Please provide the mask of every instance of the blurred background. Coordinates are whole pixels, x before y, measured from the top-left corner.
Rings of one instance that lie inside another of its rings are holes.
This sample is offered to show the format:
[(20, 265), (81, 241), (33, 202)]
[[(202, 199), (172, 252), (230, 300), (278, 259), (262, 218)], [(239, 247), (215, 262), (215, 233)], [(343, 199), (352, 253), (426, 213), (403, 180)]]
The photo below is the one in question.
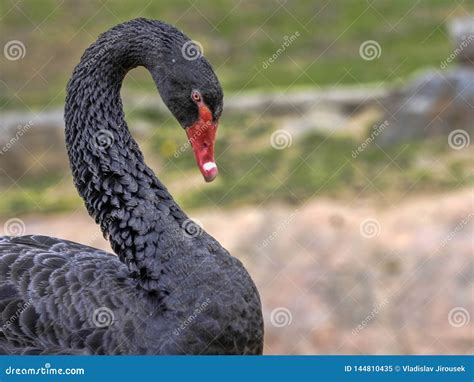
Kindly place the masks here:
[(160, 101), (150, 76), (142, 67), (128, 73), (122, 92), (128, 123), (152, 167), (184, 209), (248, 268), (261, 293), (266, 324), (265, 354), (462, 354), (474, 351), (473, 185), (474, 77), (474, 1), (383, 0), (233, 1), (139, 1), (0, 0), (1, 23), (0, 132), (0, 234), (47, 234), (110, 250), (74, 189), (65, 152), (62, 112), (66, 83), (84, 50), (101, 32), (121, 22), (137, 17), (157, 18), (175, 25), (196, 41), (215, 68), (225, 91), (225, 106), (219, 129), (216, 159), (221, 173), (214, 183), (205, 185), (186, 144), (185, 134)]

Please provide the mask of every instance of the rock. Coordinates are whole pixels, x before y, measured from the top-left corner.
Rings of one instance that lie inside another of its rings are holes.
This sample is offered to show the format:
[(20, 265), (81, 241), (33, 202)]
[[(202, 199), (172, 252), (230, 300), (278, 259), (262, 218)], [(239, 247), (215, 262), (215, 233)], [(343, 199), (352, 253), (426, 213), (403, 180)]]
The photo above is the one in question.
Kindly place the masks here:
[(64, 140), (63, 114), (62, 109), (39, 113), (13, 112), (3, 114), (0, 119), (0, 149), (1, 167), (0, 186), (8, 185), (26, 176), (34, 178), (69, 169), (68, 165)]
[(456, 59), (459, 62), (467, 65), (474, 66), (474, 17), (468, 16), (469, 17), (456, 18), (449, 22), (447, 27), (455, 46), (452, 54)]
[(416, 76), (406, 88), (392, 95), (383, 105), (386, 112), (383, 119), (388, 121), (388, 126), (383, 133), (377, 136), (378, 142), (385, 145), (413, 139), (429, 137), (434, 135), (447, 134), (456, 129), (462, 129), (470, 136), (474, 131), (474, 68), (460, 67), (443, 72), (434, 70), (425, 72)]
[[(0, 187), (8, 186), (25, 177), (36, 179), (53, 174), (57, 174), (66, 176), (70, 175), (69, 163), (66, 151), (64, 132), (63, 109), (54, 109), (38, 113), (18, 112), (9, 112), (0, 114)], [(152, 130), (149, 124), (139, 121), (134, 124), (133, 132), (138, 141), (144, 139)]]
[[(341, 87), (317, 90), (312, 89), (286, 92), (277, 92), (271, 93), (253, 92), (225, 96), (224, 105), (225, 114), (257, 113), (271, 116), (280, 115), (299, 115), (323, 105), (342, 108), (347, 113), (366, 105), (385, 100), (390, 95), (390, 90), (384, 87), (370, 85), (372, 86), (361, 86)], [(137, 93), (129, 93), (124, 96), (125, 100), (125, 104), (136, 110), (158, 111), (165, 112), (165, 107), (159, 97), (160, 96), (141, 95)]]
[(348, 123), (348, 116), (341, 108), (324, 104), (326, 105), (321, 105), (299, 116), (292, 116), (284, 118), (282, 122), (279, 124), (281, 129), (289, 132), (293, 137), (297, 137), (311, 131), (320, 131), (328, 133), (343, 129)]

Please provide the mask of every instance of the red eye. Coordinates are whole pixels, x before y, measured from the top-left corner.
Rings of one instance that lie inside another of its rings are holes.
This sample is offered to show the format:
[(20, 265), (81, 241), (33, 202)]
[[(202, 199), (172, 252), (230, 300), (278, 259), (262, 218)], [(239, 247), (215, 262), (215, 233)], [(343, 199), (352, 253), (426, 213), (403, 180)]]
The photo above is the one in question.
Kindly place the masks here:
[(200, 102), (201, 100), (201, 96), (199, 92), (197, 91), (193, 91), (191, 95), (191, 98), (196, 102)]

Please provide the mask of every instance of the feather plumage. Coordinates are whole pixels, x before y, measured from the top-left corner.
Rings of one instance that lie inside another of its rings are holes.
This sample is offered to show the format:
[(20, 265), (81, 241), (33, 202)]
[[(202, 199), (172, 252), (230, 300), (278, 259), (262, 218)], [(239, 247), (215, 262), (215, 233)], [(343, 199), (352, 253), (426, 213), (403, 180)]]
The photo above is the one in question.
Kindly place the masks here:
[(258, 291), (242, 264), (228, 253), (214, 238), (199, 229), (197, 234), (187, 232), (188, 218), (144, 161), (143, 156), (130, 134), (124, 118), (120, 96), (121, 83), (127, 71), (138, 65), (145, 66), (151, 73), (165, 102), (181, 123), (192, 117), (193, 112), (178, 93), (199, 86), (210, 105), (218, 111), (222, 105), (222, 90), (208, 62), (202, 57), (194, 61), (185, 60), (180, 49), (190, 39), (171, 26), (155, 20), (137, 19), (117, 26), (106, 32), (84, 53), (68, 85), (65, 113), (66, 141), (74, 182), (91, 216), (95, 219), (110, 242), (115, 254), (65, 240), (42, 236), (0, 237), (0, 354), (261, 354), (263, 343), (263, 322)]

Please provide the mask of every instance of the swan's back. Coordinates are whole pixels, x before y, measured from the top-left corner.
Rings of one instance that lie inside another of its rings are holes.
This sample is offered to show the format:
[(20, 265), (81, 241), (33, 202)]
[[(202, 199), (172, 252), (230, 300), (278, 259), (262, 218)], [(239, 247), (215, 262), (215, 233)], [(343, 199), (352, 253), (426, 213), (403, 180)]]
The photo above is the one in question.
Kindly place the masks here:
[(42, 236), (0, 237), (0, 326), (2, 330), (0, 334), (0, 354), (112, 354), (121, 352), (120, 341), (126, 341), (117, 337), (114, 327), (122, 324), (134, 309), (137, 292), (136, 286), (126, 266), (120, 262), (116, 256), (100, 250), (69, 241)]
[[(169, 285), (166, 280), (173, 280), (173, 291), (166, 287), (145, 291), (139, 287), (139, 275), (131, 274), (127, 266), (114, 255), (91, 247), (65, 240), (36, 235), (0, 238), (0, 317), (0, 354), (262, 354), (262, 331), (260, 304), (255, 286), (240, 262), (220, 247), (215, 247), (215, 251), (189, 249), (188, 257), (181, 254), (187, 261), (177, 262), (163, 272), (163, 285)], [(215, 242), (210, 238), (209, 247)], [(183, 273), (181, 280), (177, 275)]]

